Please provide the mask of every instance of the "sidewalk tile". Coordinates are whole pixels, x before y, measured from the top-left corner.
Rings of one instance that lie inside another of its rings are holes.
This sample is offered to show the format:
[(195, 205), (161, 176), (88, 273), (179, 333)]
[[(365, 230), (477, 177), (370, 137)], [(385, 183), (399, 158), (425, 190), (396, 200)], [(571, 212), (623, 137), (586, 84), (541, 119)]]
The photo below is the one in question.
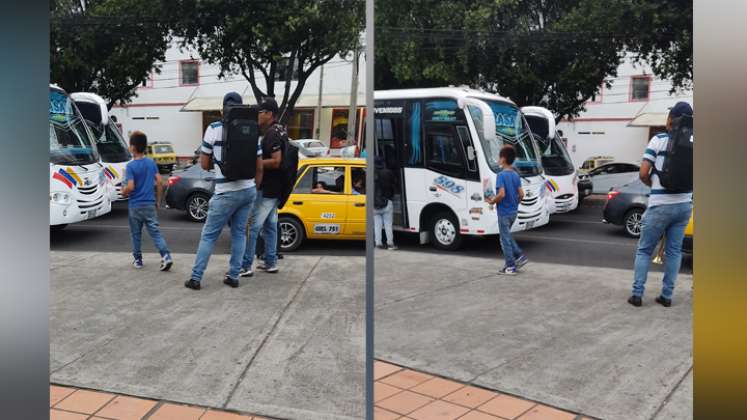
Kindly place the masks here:
[(149, 400), (138, 398), (123, 396), (117, 396), (102, 409), (96, 413), (97, 416), (119, 420), (141, 420), (152, 408), (156, 406), (157, 402)]
[(80, 413), (89, 414), (93, 414), (115, 397), (113, 394), (84, 390), (77, 390), (55, 406), (58, 409)]
[(574, 414), (564, 411), (559, 410), (548, 406), (538, 405), (528, 412), (519, 418), (519, 420), (573, 420), (577, 417)]
[(467, 386), (450, 394), (443, 398), (446, 401), (471, 408), (476, 408), (499, 394), (487, 390), (471, 386)]
[(433, 376), (410, 370), (403, 370), (380, 380), (380, 382), (400, 388), (407, 389), (413, 387), (433, 378)]
[(374, 409), (374, 420), (396, 420), (401, 418), (400, 415), (380, 408), (375, 406)]
[(402, 415), (406, 415), (433, 401), (433, 399), (408, 391), (404, 391), (377, 403), (378, 406), (385, 409)]
[(73, 388), (51, 385), (50, 388), (50, 408), (77, 390)]
[(237, 413), (224, 412), (220, 411), (208, 410), (199, 420), (251, 420), (252, 418), (251, 416), (236, 414)]
[(173, 404), (164, 404), (152, 415), (147, 420), (199, 420), (200, 416), (207, 411), (203, 408), (192, 407)]
[(85, 420), (89, 417), (84, 414), (80, 414), (67, 412), (54, 409), (50, 409), (50, 420)]
[(384, 362), (378, 361), (374, 361), (374, 380), (378, 380), (386, 376), (401, 370), (403, 369), (401, 367)]
[(374, 402), (377, 402), (387, 398), (397, 393), (402, 391), (402, 389), (383, 383), (379, 382), (374, 382)]
[(471, 411), (458, 419), (461, 420), (505, 420), (498, 417), (493, 416), (488, 414), (477, 411)]
[(408, 417), (417, 420), (454, 420), (458, 418), (469, 411), (469, 409), (458, 405), (446, 402), (441, 400), (432, 402), (408, 415)]
[(463, 387), (463, 384), (445, 379), (436, 377), (410, 389), (414, 392), (420, 393), (435, 398), (441, 398)]
[(509, 419), (514, 419), (537, 404), (533, 402), (505, 395), (498, 395), (497, 397), (478, 407), (478, 410), (493, 415)]

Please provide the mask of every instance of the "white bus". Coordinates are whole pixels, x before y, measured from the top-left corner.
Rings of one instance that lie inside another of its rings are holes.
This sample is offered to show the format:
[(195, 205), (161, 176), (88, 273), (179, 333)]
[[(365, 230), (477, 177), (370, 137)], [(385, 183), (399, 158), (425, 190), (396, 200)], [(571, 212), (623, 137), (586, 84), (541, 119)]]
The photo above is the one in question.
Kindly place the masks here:
[(511, 144), (517, 149), (517, 159), (514, 165), (521, 176), (525, 193), (513, 231), (521, 231), (548, 224), (549, 216), (546, 200), (546, 187), (537, 145), (518, 107), (510, 100), (497, 95), (466, 88), (431, 88), (425, 89), (375, 91), (375, 151), (398, 176), (398, 185), (394, 202), (394, 223), (398, 229), (420, 234), (421, 243), (430, 242), (439, 249), (454, 250), (459, 248), (464, 235), (498, 235), (497, 216), (494, 207), (486, 204), (483, 198), (494, 194), (496, 176), (499, 171), (498, 156), (502, 145)]
[(75, 103), (92, 132), (96, 141), (96, 147), (104, 167), (104, 173), (113, 186), (110, 197), (110, 201), (126, 200), (121, 192), (124, 185), (124, 174), (126, 166), (132, 159), (128, 146), (116, 124), (111, 120), (106, 103), (101, 97), (93, 93), (76, 92), (69, 95)]
[(578, 174), (557, 129), (554, 115), (547, 108), (535, 106), (528, 106), (521, 108), (540, 149), (541, 159), (547, 187), (552, 197), (550, 204), (551, 213), (565, 213), (576, 209), (579, 203)]
[(50, 226), (58, 229), (70, 224), (93, 218), (111, 212), (110, 190), (111, 184), (106, 177), (91, 133), (74, 103), (66, 93), (58, 87), (50, 84), (49, 140), (50, 148)]

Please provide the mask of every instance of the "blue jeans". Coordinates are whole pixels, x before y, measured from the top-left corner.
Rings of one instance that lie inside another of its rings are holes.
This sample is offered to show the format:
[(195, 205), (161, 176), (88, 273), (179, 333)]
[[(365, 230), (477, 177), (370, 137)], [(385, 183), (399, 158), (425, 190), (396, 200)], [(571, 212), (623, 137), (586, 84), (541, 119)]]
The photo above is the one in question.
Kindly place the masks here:
[(641, 222), (641, 233), (635, 260), (634, 271), (633, 296), (643, 296), (648, 273), (655, 249), (664, 234), (665, 236), (665, 256), (663, 285), (661, 296), (668, 299), (672, 298), (676, 279), (681, 263), (681, 249), (685, 230), (691, 215), (692, 203), (679, 203), (650, 207), (644, 212)]
[(506, 216), (498, 215), (500, 242), (505, 261), (505, 266), (515, 268), (515, 259), (516, 259), (522, 256), (523, 252), (513, 238), (511, 231), (511, 228), (517, 218), (517, 214)]
[(170, 253), (166, 243), (159, 229), (159, 225), (155, 205), (146, 207), (128, 208), (128, 218), (132, 241), (133, 248), (132, 252), (133, 256), (136, 260), (142, 260), (141, 244), (142, 238), (142, 228), (145, 226), (161, 256), (164, 257)]
[(191, 277), (195, 281), (200, 281), (206, 268), (215, 243), (226, 224), (230, 222), (231, 238), (231, 251), (230, 266), (228, 274), (232, 279), (237, 279), (246, 245), (246, 227), (249, 214), (254, 204), (256, 196), (256, 187), (235, 191), (231, 191), (213, 195), (209, 202), (207, 218), (203, 228)]
[(393, 204), (391, 200), (387, 200), (387, 206), (381, 209), (374, 209), (374, 222), (375, 230), (374, 235), (375, 239), (375, 243), (378, 247), (383, 245), (382, 234), (382, 227), (386, 233), (387, 244), (390, 246), (394, 246), (393, 231)]
[(264, 260), (267, 266), (271, 267), (276, 265), (277, 261), (277, 229), (278, 217), (277, 210), (278, 198), (267, 198), (262, 196), (262, 192), (260, 190), (252, 214), (252, 222), (245, 252), (243, 258), (242, 267), (248, 269), (252, 268), (255, 255), (257, 240), (260, 230), (264, 241), (265, 250), (264, 255)]

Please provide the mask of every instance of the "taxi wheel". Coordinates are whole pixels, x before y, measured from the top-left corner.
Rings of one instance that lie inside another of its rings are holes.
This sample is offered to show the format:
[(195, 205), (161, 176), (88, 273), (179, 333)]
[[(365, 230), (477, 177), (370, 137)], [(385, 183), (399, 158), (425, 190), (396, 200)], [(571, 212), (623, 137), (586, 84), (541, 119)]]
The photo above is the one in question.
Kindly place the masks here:
[(299, 248), (305, 239), (305, 231), (303, 226), (297, 219), (290, 217), (279, 217), (279, 226), (280, 230), (279, 235), (279, 246), (281, 251), (286, 252), (292, 252)]
[(429, 231), (430, 236), (434, 246), (438, 249), (449, 251), (455, 251), (459, 249), (463, 239), (459, 229), (459, 224), (455, 216), (450, 212), (439, 212), (432, 220)]

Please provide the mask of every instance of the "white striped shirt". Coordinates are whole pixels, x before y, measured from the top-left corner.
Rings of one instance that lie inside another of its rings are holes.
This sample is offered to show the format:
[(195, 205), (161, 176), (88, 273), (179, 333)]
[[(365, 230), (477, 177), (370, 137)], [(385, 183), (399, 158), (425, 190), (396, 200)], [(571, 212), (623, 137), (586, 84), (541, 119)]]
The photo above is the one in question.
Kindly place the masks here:
[(651, 191), (648, 202), (648, 207), (652, 207), (660, 205), (684, 203), (692, 202), (692, 193), (678, 193), (669, 191), (662, 186), (659, 179), (658, 172), (662, 170), (667, 151), (669, 136), (667, 133), (661, 133), (653, 137), (650, 141), (643, 155), (643, 160), (647, 160), (653, 164), (653, 168), (651, 174)]
[[(209, 125), (206, 129), (201, 148), (202, 153), (213, 155), (213, 162), (222, 160), (222, 123), (218, 121)], [(255, 186), (255, 180), (251, 179), (228, 181), (223, 175), (217, 162), (214, 166), (215, 174), (215, 194), (232, 191), (237, 191)], [(257, 152), (257, 156), (261, 157), (262, 151), (258, 144)]]

